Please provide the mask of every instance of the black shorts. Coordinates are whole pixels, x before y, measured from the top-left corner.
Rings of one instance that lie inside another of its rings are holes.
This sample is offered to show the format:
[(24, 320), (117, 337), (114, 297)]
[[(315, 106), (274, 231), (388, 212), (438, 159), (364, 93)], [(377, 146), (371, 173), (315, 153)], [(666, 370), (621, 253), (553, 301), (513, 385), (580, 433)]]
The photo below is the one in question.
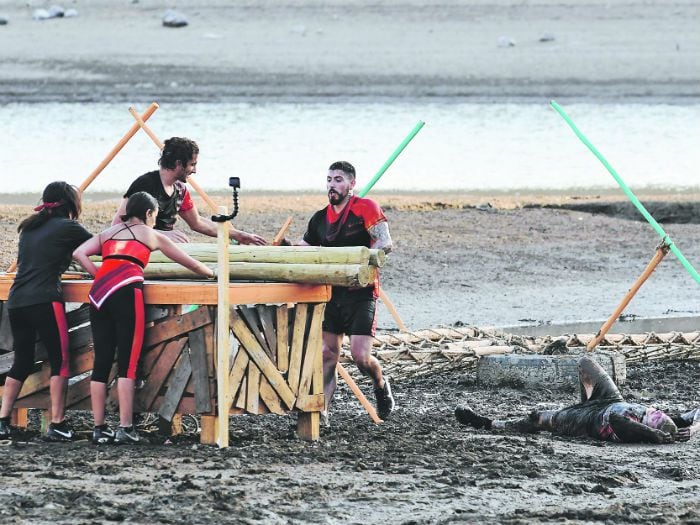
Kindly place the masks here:
[(326, 306), (323, 324), (323, 331), (339, 335), (343, 334), (350, 335), (365, 335), (374, 336), (376, 328), (376, 300), (373, 299), (358, 301), (329, 302)]

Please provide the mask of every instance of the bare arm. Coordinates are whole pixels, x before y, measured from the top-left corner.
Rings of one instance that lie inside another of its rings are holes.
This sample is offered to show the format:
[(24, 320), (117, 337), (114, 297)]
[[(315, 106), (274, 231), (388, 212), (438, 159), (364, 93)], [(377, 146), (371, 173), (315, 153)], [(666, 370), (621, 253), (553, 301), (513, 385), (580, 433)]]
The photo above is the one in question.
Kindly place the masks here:
[(101, 247), (100, 235), (98, 234), (89, 239), (74, 250), (73, 257), (80, 265), (94, 277), (97, 272), (98, 268), (89, 258), (90, 255), (95, 255), (100, 253)]
[[(200, 216), (195, 206), (187, 211), (181, 211), (180, 215), (192, 230), (211, 237), (217, 237), (217, 227), (215, 223), (209, 219)], [(230, 229), (230, 238), (235, 240), (240, 244), (266, 245), (267, 241), (263, 237), (238, 230), (232, 226)]]
[(387, 254), (391, 252), (393, 248), (393, 242), (390, 235), (388, 223), (387, 221), (382, 221), (369, 228), (368, 232), (372, 240), (372, 248), (381, 249)]
[(120, 217), (126, 213), (126, 206), (127, 202), (127, 198), (123, 199), (115, 215), (112, 220), (111, 225), (121, 224), (123, 222)]
[(193, 258), (180, 249), (172, 240), (162, 233), (154, 230), (154, 244), (153, 248), (158, 249), (165, 254), (168, 258), (197, 273), (206, 277), (214, 277), (214, 271), (199, 261)]

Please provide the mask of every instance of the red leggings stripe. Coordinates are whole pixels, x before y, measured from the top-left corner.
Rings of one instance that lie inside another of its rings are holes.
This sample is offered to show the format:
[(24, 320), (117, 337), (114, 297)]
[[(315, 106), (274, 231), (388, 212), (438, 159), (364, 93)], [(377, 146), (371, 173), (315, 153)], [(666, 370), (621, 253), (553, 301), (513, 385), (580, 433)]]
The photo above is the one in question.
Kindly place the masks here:
[(136, 370), (142, 349), (144, 334), (145, 317), (144, 310), (144, 304), (142, 292), (141, 288), (134, 288), (134, 303), (135, 321), (133, 338), (127, 374), (127, 378), (131, 379), (135, 379), (136, 375)]
[(60, 302), (52, 302), (52, 305), (58, 331), (60, 340), (61, 356), (61, 361), (60, 376), (65, 378), (69, 377), (69, 343), (68, 328), (64, 305)]

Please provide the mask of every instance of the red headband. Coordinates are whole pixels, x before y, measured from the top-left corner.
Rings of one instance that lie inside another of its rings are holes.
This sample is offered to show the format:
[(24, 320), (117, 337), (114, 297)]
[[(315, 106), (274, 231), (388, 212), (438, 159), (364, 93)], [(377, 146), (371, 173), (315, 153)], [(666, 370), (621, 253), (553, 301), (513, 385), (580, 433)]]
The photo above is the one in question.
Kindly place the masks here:
[(62, 201), (52, 202), (46, 202), (34, 208), (34, 211), (38, 212), (44, 209), (50, 209), (58, 207), (64, 204), (64, 201), (60, 200)]

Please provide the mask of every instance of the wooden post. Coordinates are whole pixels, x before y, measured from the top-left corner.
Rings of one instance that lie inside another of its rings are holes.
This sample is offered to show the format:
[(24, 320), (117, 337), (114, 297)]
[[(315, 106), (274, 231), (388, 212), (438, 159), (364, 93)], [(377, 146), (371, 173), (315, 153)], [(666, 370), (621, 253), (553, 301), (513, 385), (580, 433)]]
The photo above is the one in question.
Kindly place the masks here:
[[(129, 107), (129, 111), (136, 121), (138, 126), (148, 135), (157, 147), (161, 150), (163, 149), (164, 145), (157, 137), (153, 131), (144, 123), (145, 119), (141, 118), (133, 107)], [(218, 207), (214, 202), (199, 185), (193, 176), (189, 176), (187, 181), (206, 203), (209, 207), (212, 213), (217, 213)]]
[(28, 408), (14, 408), (11, 413), (11, 424), (16, 427), (26, 429), (28, 425)]
[[(230, 358), (229, 341), (230, 336), (229, 321), (230, 312), (229, 289), (229, 253), (228, 249), (229, 241), (229, 221), (218, 222), (218, 247), (219, 251), (218, 268), (217, 337), (217, 365), (216, 369), (217, 381), (217, 409), (216, 442), (221, 449), (229, 446), (229, 431), (228, 427), (229, 413), (229, 407), (227, 402)], [(227, 215), (227, 208), (223, 206), (218, 209), (220, 215)]]
[(365, 409), (373, 421), (377, 424), (384, 422), (378, 415), (374, 406), (369, 402), (350, 375), (340, 363), (337, 363), (336, 368), (339, 374), (346, 383)]
[(624, 297), (614, 312), (602, 326), (595, 338), (591, 340), (587, 346), (587, 351), (591, 351), (599, 344), (630, 302), (634, 296), (669, 251), (669, 247), (663, 243), (657, 250), (654, 256), (644, 271), (636, 281)]

